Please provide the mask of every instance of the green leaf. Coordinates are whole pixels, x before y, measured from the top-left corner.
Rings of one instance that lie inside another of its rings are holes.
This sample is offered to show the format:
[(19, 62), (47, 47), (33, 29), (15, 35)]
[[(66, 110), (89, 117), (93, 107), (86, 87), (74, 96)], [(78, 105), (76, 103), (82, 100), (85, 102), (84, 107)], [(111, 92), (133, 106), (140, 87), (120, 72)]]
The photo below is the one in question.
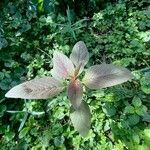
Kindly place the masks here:
[(147, 77), (143, 77), (140, 82), (141, 84), (141, 88), (144, 93), (149, 94), (150, 94), (150, 77), (149, 76)]
[(98, 99), (105, 96), (104, 89), (100, 89), (100, 90), (93, 91), (92, 96), (94, 96)]
[(146, 128), (148, 129), (144, 129), (144, 135), (148, 137), (150, 140), (150, 129)]
[(139, 124), (140, 118), (138, 115), (134, 114), (129, 116), (128, 115), (127, 121), (129, 124), (130, 125), (136, 125), (138, 122)]
[(146, 114), (147, 108), (147, 107), (143, 105), (137, 108), (136, 109), (136, 113), (141, 116), (144, 116), (145, 112)]
[(56, 123), (55, 126), (52, 126), (52, 134), (55, 135), (59, 135), (63, 133), (63, 128), (62, 124), (58, 123)]
[(63, 144), (65, 140), (63, 136), (58, 136), (54, 138), (54, 143), (56, 147), (58, 147), (62, 144)]
[(83, 137), (87, 136), (88, 133), (90, 129), (91, 119), (90, 109), (87, 103), (83, 101), (82, 101), (81, 105), (75, 110), (72, 106), (71, 109), (70, 117), (74, 127)]
[(15, 134), (16, 133), (14, 133), (10, 131), (11, 132), (6, 132), (5, 135), (5, 139), (8, 141), (12, 140), (14, 138)]
[(24, 118), (23, 118), (18, 130), (19, 131), (22, 129), (28, 117), (28, 113), (27, 111), (24, 115)]
[(150, 94), (150, 87), (142, 86), (141, 87), (142, 91), (147, 94)]
[(125, 113), (129, 113), (133, 114), (135, 111), (134, 107), (132, 106), (126, 106), (125, 109)]
[(0, 79), (1, 81), (4, 77), (4, 73), (2, 72), (0, 72)]
[(146, 113), (143, 115), (143, 119), (142, 120), (150, 123), (150, 114)]
[(141, 105), (142, 103), (140, 98), (136, 96), (135, 96), (132, 101), (132, 104), (136, 107), (142, 106)]
[(110, 124), (108, 120), (106, 120), (106, 122), (104, 126), (104, 132), (108, 131), (109, 129), (110, 131)]
[(105, 103), (102, 108), (103, 112), (106, 113), (107, 116), (112, 116), (116, 114), (116, 110), (114, 106), (110, 103)]
[(31, 111), (33, 112), (29, 112), (33, 115), (41, 115), (45, 114), (45, 112), (41, 112)]
[(30, 128), (28, 127), (23, 128), (20, 132), (19, 135), (19, 137), (20, 139), (26, 136), (26, 135), (29, 131)]
[(139, 144), (140, 140), (140, 136), (139, 138), (138, 134), (133, 134), (132, 137), (134, 142), (138, 144)]

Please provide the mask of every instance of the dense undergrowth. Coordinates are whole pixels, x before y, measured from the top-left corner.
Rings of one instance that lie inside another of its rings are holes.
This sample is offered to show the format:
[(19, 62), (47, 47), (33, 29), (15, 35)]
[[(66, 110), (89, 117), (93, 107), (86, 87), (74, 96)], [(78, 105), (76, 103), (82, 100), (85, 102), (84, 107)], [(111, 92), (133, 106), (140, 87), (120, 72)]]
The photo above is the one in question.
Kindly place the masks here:
[[(150, 44), (150, 9), (148, 0), (138, 1), (139, 0), (102, 1), (104, 0), (69, 1), (65, 0), (61, 1), (57, 0), (35, 0), (9, 1), (8, 0), (0, 2), (1, 11), (0, 14), (0, 105), (0, 149), (19, 150), (30, 149), (34, 150), (47, 149), (51, 150), (56, 149), (81, 149), (108, 150), (112, 149), (117, 150), (122, 150), (126, 149), (133, 150), (149, 150), (150, 144), (150, 101), (149, 97), (150, 91), (150, 70), (149, 66)], [(92, 123), (90, 133), (86, 138), (82, 138), (74, 129), (69, 119), (69, 103), (65, 93), (62, 94), (55, 98), (47, 100), (35, 100), (5, 99), (4, 94), (12, 87), (26, 80), (39, 76), (50, 75), (50, 70), (52, 66), (51, 60), (53, 51), (58, 50), (63, 51), (66, 55), (70, 55), (73, 45), (80, 40), (85, 42), (91, 55), (89, 65), (100, 63), (105, 58), (106, 62), (124, 66), (131, 70), (135, 78), (130, 82), (107, 89), (107, 88), (96, 91), (89, 91), (87, 95), (84, 95), (84, 99), (90, 106), (92, 117)]]

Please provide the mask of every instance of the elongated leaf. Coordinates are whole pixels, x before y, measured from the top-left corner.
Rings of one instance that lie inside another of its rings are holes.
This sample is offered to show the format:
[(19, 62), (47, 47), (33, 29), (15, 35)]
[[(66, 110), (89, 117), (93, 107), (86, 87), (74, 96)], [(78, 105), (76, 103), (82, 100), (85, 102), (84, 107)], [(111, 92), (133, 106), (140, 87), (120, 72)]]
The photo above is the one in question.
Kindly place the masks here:
[(53, 57), (53, 72), (58, 76), (62, 78), (68, 78), (69, 76), (73, 76), (74, 74), (74, 66), (72, 62), (67, 56), (60, 52), (56, 51), (55, 50)]
[(86, 73), (84, 78), (83, 79), (84, 84), (89, 88), (91, 89), (95, 89), (108, 87), (123, 83), (124, 82), (125, 82), (133, 77), (130, 71), (127, 69), (123, 67), (116, 66), (111, 64), (104, 64), (106, 63), (99, 65), (95, 65), (89, 68)]
[(76, 43), (73, 48), (72, 52), (70, 56), (70, 58), (76, 67), (78, 67), (80, 64), (82, 69), (87, 63), (89, 59), (89, 53), (85, 44), (83, 41), (80, 41)]
[(18, 131), (22, 130), (22, 129), (24, 126), (27, 120), (29, 114), (28, 113), (27, 111), (24, 115), (24, 116), (20, 125)]
[(15, 98), (32, 99), (46, 99), (54, 96), (61, 92), (64, 88), (62, 84), (58, 81), (52, 77), (41, 77), (43, 78), (35, 79), (31, 80), (18, 85), (12, 88), (11, 90), (6, 93), (5, 97)]
[(83, 94), (83, 88), (81, 82), (78, 80), (75, 80), (71, 81), (68, 87), (67, 94), (68, 92), (68, 97), (71, 103), (75, 109), (79, 107), (81, 103)]
[(28, 132), (29, 132), (30, 128), (31, 127), (26, 127), (20, 131), (19, 136), (20, 139), (24, 137), (24, 135), (25, 137)]
[(81, 105), (77, 108), (79, 109), (73, 109), (75, 108), (71, 107), (71, 112), (70, 117), (74, 127), (81, 135), (85, 137), (85, 135), (86, 137), (90, 129), (91, 122), (91, 118), (90, 109), (87, 103), (83, 101), (82, 101)]

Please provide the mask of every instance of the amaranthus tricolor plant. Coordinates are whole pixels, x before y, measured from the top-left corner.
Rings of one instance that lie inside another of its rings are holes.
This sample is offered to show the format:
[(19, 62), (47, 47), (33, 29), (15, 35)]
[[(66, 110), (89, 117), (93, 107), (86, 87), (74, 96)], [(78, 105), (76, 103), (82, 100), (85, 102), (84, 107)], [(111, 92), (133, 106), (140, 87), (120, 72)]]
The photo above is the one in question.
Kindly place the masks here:
[(79, 79), (80, 74), (84, 71), (84, 68), (87, 63), (89, 59), (89, 54), (86, 46), (84, 42), (80, 41), (74, 45), (70, 58), (70, 59), (65, 55), (59, 51), (55, 51), (53, 55), (53, 68), (51, 72), (53, 77), (43, 77), (38, 79), (34, 79), (23, 83), (16, 86), (6, 93), (6, 97), (14, 98), (31, 99), (46, 99), (51, 98), (55, 96), (61, 92), (67, 87), (67, 94), (72, 106), (71, 107), (71, 112), (70, 117), (73, 124), (76, 129), (82, 136), (86, 136), (90, 128), (90, 120), (91, 116), (89, 107), (85, 101), (83, 101), (83, 86), (90, 89), (96, 89), (108, 87), (123, 83), (132, 78), (132, 75), (130, 71), (124, 67), (116, 66), (112, 64), (108, 64), (104, 63), (92, 66), (86, 70), (85, 75), (81, 82)]

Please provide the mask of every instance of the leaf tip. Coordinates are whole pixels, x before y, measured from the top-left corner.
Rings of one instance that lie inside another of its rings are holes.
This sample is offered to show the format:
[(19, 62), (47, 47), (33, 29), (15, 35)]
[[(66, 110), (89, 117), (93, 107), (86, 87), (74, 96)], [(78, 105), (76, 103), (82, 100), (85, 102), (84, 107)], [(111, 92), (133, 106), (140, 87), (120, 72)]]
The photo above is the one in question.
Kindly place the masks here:
[(9, 90), (5, 95), (5, 97), (9, 98)]
[(5, 95), (5, 97), (9, 98), (13, 98), (13, 93), (11, 88)]

